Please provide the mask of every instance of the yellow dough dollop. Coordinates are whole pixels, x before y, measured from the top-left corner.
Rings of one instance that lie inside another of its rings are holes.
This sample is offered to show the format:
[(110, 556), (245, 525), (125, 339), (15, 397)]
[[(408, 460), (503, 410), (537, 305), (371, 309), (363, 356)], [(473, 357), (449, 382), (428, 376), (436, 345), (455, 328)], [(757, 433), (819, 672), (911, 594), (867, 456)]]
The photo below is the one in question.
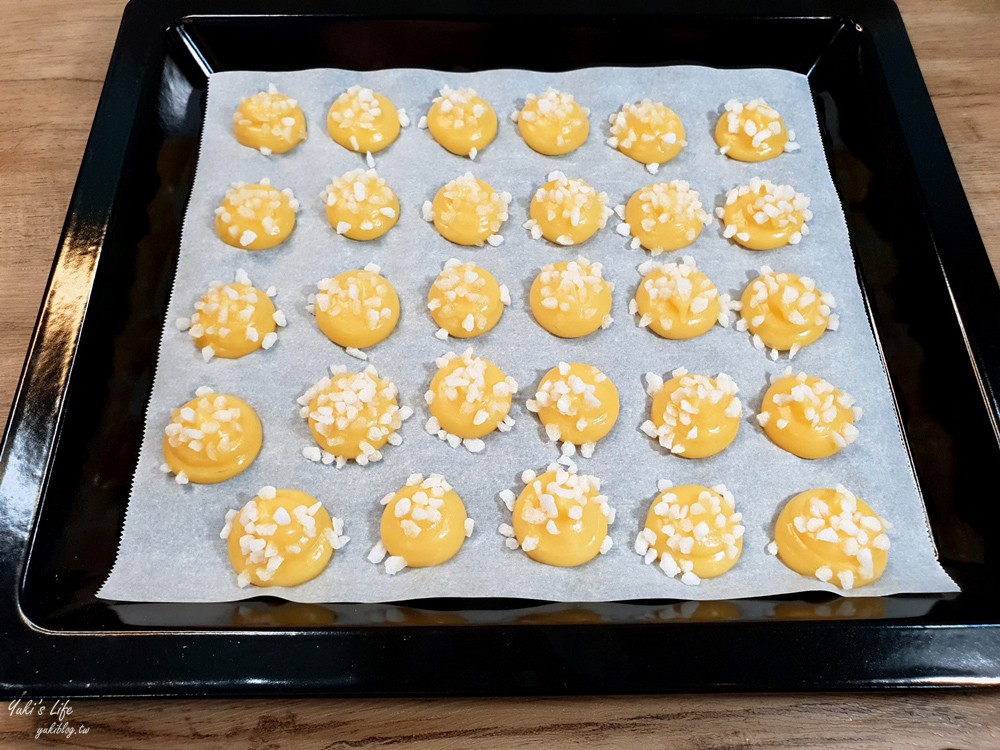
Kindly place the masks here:
[(743, 162), (763, 162), (774, 158), (787, 151), (796, 151), (799, 147), (795, 141), (794, 132), (788, 131), (780, 114), (762, 99), (756, 99), (743, 103), (734, 99), (725, 103), (725, 111), (718, 120), (715, 131), (715, 139), (721, 153), (735, 160)]
[(523, 108), (513, 113), (512, 118), (517, 124), (521, 135), (528, 146), (538, 153), (550, 156), (567, 154), (577, 149), (585, 142), (589, 132), (589, 123), (588, 114), (575, 100), (571, 94), (550, 89), (539, 95), (527, 94)]
[(226, 540), (229, 559), (237, 574), (237, 583), (241, 588), (249, 585), (286, 587), (299, 585), (315, 578), (326, 568), (335, 550), (342, 548), (350, 539), (343, 535), (343, 521), (332, 517), (317, 499), (303, 491), (265, 486), (239, 511), (229, 510), (226, 515), (226, 522), (220, 536)]
[(508, 287), (499, 284), (491, 273), (471, 262), (465, 263), (453, 258), (446, 262), (443, 270), (432, 284), (428, 296), (428, 308), (435, 323), (440, 327), (437, 336), (443, 340), (449, 335), (459, 338), (472, 338), (492, 330), (500, 320), (504, 309), (511, 302)]
[(215, 230), (222, 241), (233, 247), (249, 250), (266, 250), (281, 244), (291, 233), (295, 225), (295, 215), (300, 205), (289, 188), (279, 190), (271, 186), (266, 178), (256, 184), (236, 183), (227, 191), (221, 204), (215, 211)]
[(370, 262), (364, 269), (345, 272), (335, 277), (321, 280), (317, 286), (318, 290), (311, 300), (319, 329), (332, 341), (357, 356), (360, 350), (374, 345), (385, 339), (395, 330), (400, 314), (400, 303), (396, 292), (391, 283), (380, 274), (380, 266)]
[(523, 226), (530, 231), (534, 239), (544, 238), (550, 242), (563, 246), (577, 245), (587, 240), (606, 225), (608, 219), (613, 212), (608, 206), (608, 196), (604, 193), (599, 193), (583, 180), (567, 178), (562, 172), (554, 171), (547, 176), (548, 181), (537, 190), (530, 203), (529, 212), (530, 218)]
[(432, 202), (425, 202), (423, 209), (424, 219), (433, 223), (442, 237), (456, 244), (466, 246), (482, 246), (488, 243), (494, 247), (502, 244), (503, 238), (499, 233), (502, 225), (508, 218), (508, 209), (512, 196), (506, 192), (499, 193), (490, 185), (484, 181), (476, 179), (470, 172), (446, 184), (439, 190)]
[(757, 416), (757, 420), (770, 440), (783, 449), (799, 457), (813, 459), (831, 456), (856, 440), (859, 433), (854, 424), (861, 416), (861, 408), (854, 406), (854, 398), (826, 381), (803, 372), (793, 375), (790, 367), (782, 375), (774, 380), (764, 397), (761, 411)]
[(353, 240), (364, 241), (375, 239), (385, 234), (397, 223), (400, 210), (398, 198), (382, 177), (373, 169), (364, 170), (358, 169), (346, 173), (327, 186), (322, 196), (325, 203), (328, 221), (337, 233)]
[(380, 541), (367, 558), (376, 565), (385, 559), (386, 572), (392, 576), (407, 567), (416, 568), (432, 567), (445, 563), (457, 554), (465, 540), (473, 531), (473, 521), (468, 517), (463, 501), (441, 474), (432, 474), (426, 478), (419, 473), (409, 477), (404, 487), (385, 496), (380, 503), (385, 506), (380, 525)]
[(712, 224), (713, 218), (703, 209), (698, 192), (692, 190), (686, 181), (674, 180), (666, 183), (654, 183), (636, 191), (624, 207), (624, 223), (619, 225), (617, 232), (624, 236), (631, 236), (633, 249), (640, 246), (648, 250), (655, 256), (663, 252), (681, 249), (693, 243), (701, 234), (703, 227)]
[(674, 340), (694, 338), (707, 332), (717, 323), (723, 327), (729, 326), (732, 303), (728, 294), (720, 295), (711, 280), (697, 268), (694, 258), (686, 255), (682, 261), (663, 264), (648, 260), (637, 268), (643, 277), (629, 306), (630, 314), (639, 315), (638, 326), (647, 327), (661, 337)]
[(215, 484), (231, 478), (246, 470), (254, 461), (262, 447), (263, 435), (260, 419), (252, 407), (240, 398), (227, 394), (217, 394), (210, 388), (204, 386), (197, 389), (196, 397), (182, 406), (171, 411), (171, 420), (165, 429), (162, 447), (165, 462), (160, 469), (166, 473), (174, 473), (177, 484)]
[(787, 351), (792, 358), (801, 348), (814, 342), (827, 330), (837, 330), (840, 318), (830, 310), (836, 305), (833, 295), (820, 292), (811, 278), (783, 272), (777, 274), (765, 265), (760, 270), (761, 275), (749, 283), (742, 295), (741, 320), (736, 323), (739, 330), (747, 330), (752, 335), (754, 344), (758, 349), (771, 348), (773, 358), (778, 351)]
[(283, 312), (275, 308), (270, 298), (274, 290), (263, 291), (254, 287), (245, 271), (238, 269), (234, 283), (228, 284), (213, 283), (203, 297), (194, 305), (195, 311), (190, 318), (177, 319), (177, 327), (188, 332), (206, 362), (214, 357), (229, 358), (239, 358), (259, 349), (270, 349), (277, 340), (276, 327), (286, 325), (286, 318)]
[(741, 556), (745, 528), (741, 523), (743, 514), (736, 512), (734, 495), (722, 484), (710, 488), (697, 485), (672, 486), (667, 482), (660, 480), (661, 493), (652, 502), (643, 529), (636, 538), (634, 550), (643, 557), (646, 564), (658, 563), (659, 568), (670, 577), (678, 577), (681, 582), (688, 585), (697, 585), (704, 579), (721, 576), (735, 565)]
[(526, 408), (537, 413), (550, 441), (563, 441), (563, 453), (573, 455), (577, 446), (584, 457), (590, 457), (593, 453), (596, 443), (610, 432), (618, 418), (620, 405), (619, 394), (613, 382), (599, 368), (586, 364), (562, 362), (543, 376), (534, 398), (527, 401)]
[(300, 415), (306, 419), (316, 445), (302, 449), (305, 458), (341, 467), (350, 459), (363, 466), (383, 459), (380, 449), (387, 444), (398, 445), (403, 441), (398, 433), (403, 421), (412, 416), (412, 409), (397, 404), (397, 388), (392, 382), (379, 376), (375, 367), (370, 365), (361, 372), (348, 372), (345, 366), (330, 367), (331, 376), (323, 378), (312, 386), (297, 400), (301, 406)]
[(427, 127), (436, 142), (451, 153), (475, 159), (496, 137), (498, 124), (496, 113), (489, 103), (479, 97), (476, 91), (470, 88), (455, 88), (443, 87), (420, 124)]
[(608, 526), (613, 523), (615, 514), (605, 495), (600, 494), (601, 482), (596, 476), (578, 474), (574, 465), (566, 468), (554, 463), (540, 476), (529, 470), (521, 475), (526, 486), (515, 501), (509, 489), (500, 495), (512, 512), (512, 526), (502, 524), (499, 529), (510, 549), (520, 548), (534, 561), (557, 567), (573, 567), (581, 565), (611, 550), (612, 540), (608, 533)]
[(376, 153), (388, 147), (397, 139), (402, 125), (407, 122), (406, 114), (397, 110), (389, 99), (373, 90), (355, 85), (339, 95), (328, 111), (327, 125), (330, 136), (338, 145), (357, 153)]
[(594, 332), (600, 328), (607, 328), (614, 322), (610, 314), (614, 285), (602, 277), (603, 266), (580, 256), (575, 260), (545, 265), (535, 279), (530, 290), (529, 301), (533, 317), (544, 329), (557, 336), (564, 338), (578, 338)]
[(742, 413), (742, 404), (736, 395), (739, 390), (737, 384), (724, 372), (713, 378), (698, 374), (689, 374), (683, 367), (672, 371), (672, 378), (664, 383), (661, 377), (653, 373), (646, 373), (647, 393), (653, 398), (650, 417), (639, 429), (672, 453), (687, 458), (703, 458), (717, 454), (729, 446), (736, 437)]
[(798, 244), (809, 231), (807, 222), (812, 219), (812, 213), (809, 209), (810, 199), (789, 185), (775, 185), (769, 181), (755, 177), (747, 184), (731, 190), (726, 195), (725, 206), (717, 208), (717, 213), (724, 227), (723, 237), (732, 239), (740, 245), (750, 250), (771, 250), (790, 244)]
[(272, 83), (267, 90), (242, 99), (233, 116), (233, 128), (236, 139), (242, 145), (258, 150), (265, 155), (286, 153), (307, 138), (306, 122), (303, 113), (296, 100), (281, 94)]
[(655, 174), (659, 166), (675, 158), (687, 143), (685, 129), (678, 116), (662, 103), (644, 99), (638, 104), (626, 104), (609, 118), (611, 135), (607, 141), (608, 145), (635, 160), (647, 166), (648, 171)]
[(485, 445), (481, 438), (496, 430), (507, 433), (515, 423), (509, 416), (513, 393), (517, 393), (518, 383), (490, 361), (473, 355), (471, 348), (459, 355), (450, 352), (436, 360), (438, 369), (425, 396), (431, 416), (425, 428), (428, 433), (448, 442), (453, 448), (461, 444), (472, 453), (483, 451)]
[(778, 556), (782, 563), (799, 574), (831, 583), (846, 591), (872, 582), (881, 577), (887, 564), (890, 541), (885, 532), (887, 524), (863, 501), (841, 485), (834, 488), (813, 489), (796, 495), (783, 508), (775, 524), (775, 538), (768, 551)]

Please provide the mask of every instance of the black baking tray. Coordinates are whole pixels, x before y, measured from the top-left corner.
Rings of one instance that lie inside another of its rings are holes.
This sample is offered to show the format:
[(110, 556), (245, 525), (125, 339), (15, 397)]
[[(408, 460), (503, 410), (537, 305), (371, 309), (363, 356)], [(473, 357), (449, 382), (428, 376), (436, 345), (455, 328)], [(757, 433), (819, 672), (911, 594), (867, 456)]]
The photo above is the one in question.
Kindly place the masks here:
[[(489, 2), (421, 1), (132, 0), (125, 13), (0, 455), (0, 691), (11, 695), (506, 694), (627, 693), (690, 690), (832, 690), (899, 687), (994, 685), (1000, 683), (1000, 597), (995, 596), (1000, 546), (990, 524), (996, 494), (992, 471), (999, 466), (1000, 293), (896, 8), (889, 0), (618, 2), (540, 0)], [(237, 604), (115, 604), (94, 597), (114, 560), (152, 383), (157, 347), (178, 252), (181, 221), (192, 183), (208, 73), (233, 69), (339, 67), (360, 70), (407, 66), (459, 71), (509, 67), (554, 71), (594, 65), (681, 65), (779, 67), (808, 74), (835, 183), (842, 199), (862, 283), (943, 564), (963, 589), (961, 595), (839, 599), (820, 594), (700, 604), (660, 602), (561, 605), (509, 600), (437, 600), (378, 605), (301, 606), (265, 597)]]

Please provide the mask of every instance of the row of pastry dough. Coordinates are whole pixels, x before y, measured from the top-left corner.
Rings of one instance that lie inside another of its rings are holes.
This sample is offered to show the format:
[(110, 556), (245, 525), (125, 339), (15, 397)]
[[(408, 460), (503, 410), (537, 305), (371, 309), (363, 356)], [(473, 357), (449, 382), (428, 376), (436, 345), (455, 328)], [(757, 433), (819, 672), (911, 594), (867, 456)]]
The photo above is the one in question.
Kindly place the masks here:
[[(410, 122), (405, 110), (397, 109), (387, 97), (368, 88), (353, 86), (338, 96), (327, 113), (327, 129), (332, 139), (346, 149), (369, 156), (390, 146)], [(685, 129), (679, 117), (663, 103), (645, 99), (638, 103), (626, 103), (609, 118), (610, 134), (607, 144), (655, 172), (660, 165), (676, 157), (687, 144)], [(762, 162), (798, 148), (794, 132), (787, 129), (779, 113), (761, 98), (743, 102), (734, 99), (725, 103), (713, 134), (720, 153), (742, 162)], [(496, 138), (499, 122), (494, 108), (471, 88), (442, 88), (417, 126), (428, 129), (435, 141), (452, 154), (473, 159)], [(539, 95), (527, 94), (523, 107), (510, 115), (526, 144), (538, 153), (550, 156), (568, 154), (583, 145), (590, 133), (589, 111), (579, 105), (571, 94), (550, 89)], [(288, 152), (307, 138), (306, 117), (296, 101), (271, 86), (267, 90), (242, 99), (233, 116), (233, 132), (240, 143), (268, 155)]]
[[(584, 181), (556, 171), (549, 174), (530, 202), (528, 219), (523, 225), (535, 239), (543, 239), (560, 246), (578, 245), (593, 237), (616, 211), (622, 220), (615, 231), (631, 239), (632, 247), (644, 247), (654, 255), (690, 246), (714, 219), (703, 209), (699, 193), (680, 180), (650, 184), (634, 192), (627, 202), (611, 210), (608, 197)], [(769, 250), (800, 242), (809, 232), (810, 199), (789, 185), (778, 185), (755, 176), (747, 184), (731, 189), (717, 212), (725, 237), (750, 250)], [(508, 220), (511, 195), (468, 173), (440, 187), (433, 200), (424, 202), (421, 215), (447, 240), (460, 246), (496, 246), (502, 243), (501, 227)], [(299, 203), (289, 188), (278, 190), (266, 178), (255, 184), (235, 183), (215, 211), (215, 232), (228, 245), (245, 250), (267, 250), (282, 244), (293, 231)], [(380, 238), (397, 223), (401, 208), (395, 192), (374, 169), (356, 169), (336, 178), (321, 194), (329, 224), (339, 234), (353, 240), (364, 241)]]
[[(402, 444), (401, 424), (413, 414), (411, 407), (399, 405), (397, 387), (369, 364), (363, 371), (351, 371), (336, 365), (298, 399), (300, 415), (306, 422), (315, 443), (301, 451), (308, 460), (341, 466), (352, 460), (361, 466), (381, 460), (385, 446)], [(202, 387), (191, 401), (173, 410), (162, 440), (165, 473), (174, 473), (177, 484), (222, 482), (247, 470), (263, 446), (263, 427), (254, 409), (241, 398)], [(677, 368), (666, 382), (658, 374), (646, 373), (646, 392), (651, 399), (650, 416), (639, 429), (672, 454), (692, 459), (706, 458), (725, 450), (736, 437), (744, 413), (737, 384), (724, 372), (714, 377)], [(489, 434), (509, 431), (515, 424), (509, 413), (519, 384), (496, 364), (467, 350), (461, 354), (449, 353), (436, 360), (437, 370), (424, 395), (429, 416), (424, 429), (455, 447), (462, 445), (473, 453), (482, 451)], [(831, 457), (859, 437), (855, 423), (863, 414), (852, 397), (825, 380), (789, 369), (772, 380), (756, 419), (769, 439), (781, 448), (804, 459)], [(619, 391), (607, 375), (591, 364), (562, 362), (545, 374), (525, 408), (536, 414), (550, 442), (561, 443), (562, 455), (591, 457), (598, 442), (608, 435), (619, 417)]]
[[(239, 510), (228, 510), (220, 537), (225, 540), (239, 586), (295, 586), (317, 577), (348, 540), (342, 519), (331, 516), (320, 501), (302, 491), (265, 486)], [(779, 514), (768, 551), (797, 573), (848, 590), (876, 581), (885, 570), (890, 545), (885, 521), (844, 486), (810, 489), (791, 498)], [(598, 477), (580, 473), (572, 460), (550, 465), (540, 476), (530, 469), (522, 472), (523, 489), (517, 497), (509, 488), (500, 492), (500, 498), (511, 514), (511, 521), (497, 528), (509, 550), (520, 550), (536, 562), (557, 567), (579, 567), (606, 553), (614, 546), (609, 530), (616, 515)], [(674, 485), (663, 479), (632, 547), (647, 565), (654, 563), (668, 576), (690, 586), (725, 574), (737, 564), (743, 552), (744, 525), (733, 494), (724, 486)], [(403, 487), (381, 499), (380, 538), (367, 557), (373, 564), (385, 563), (385, 572), (393, 576), (406, 568), (427, 568), (444, 564), (456, 556), (475, 527), (460, 496), (441, 474), (413, 474)]]
[[(769, 350), (773, 360), (783, 351), (791, 356), (840, 325), (833, 296), (818, 289), (811, 278), (761, 267), (759, 276), (748, 283), (739, 302), (720, 292), (689, 256), (680, 261), (664, 264), (649, 260), (638, 267), (643, 276), (628, 307), (640, 326), (668, 339), (688, 339), (703, 335), (717, 323), (726, 328), (737, 310), (741, 313), (736, 328), (750, 333), (755, 348)], [(193, 315), (176, 320), (177, 328), (186, 330), (206, 361), (214, 357), (238, 358), (260, 349), (269, 349), (278, 339), (277, 329), (287, 324), (286, 315), (271, 302), (276, 290), (255, 288), (244, 270), (238, 270), (231, 284), (214, 283), (195, 305)], [(320, 280), (307, 305), (325, 336), (359, 360), (368, 358), (364, 350), (393, 334), (400, 316), (400, 300), (392, 284), (373, 262), (362, 268)], [(580, 258), (544, 265), (530, 286), (529, 305), (535, 319), (546, 331), (563, 338), (579, 338), (611, 325), (613, 283), (603, 278), (603, 265)], [(495, 328), (511, 300), (508, 288), (478, 264), (450, 259), (431, 285), (427, 299), (428, 312), (439, 327), (436, 337), (474, 338)]]

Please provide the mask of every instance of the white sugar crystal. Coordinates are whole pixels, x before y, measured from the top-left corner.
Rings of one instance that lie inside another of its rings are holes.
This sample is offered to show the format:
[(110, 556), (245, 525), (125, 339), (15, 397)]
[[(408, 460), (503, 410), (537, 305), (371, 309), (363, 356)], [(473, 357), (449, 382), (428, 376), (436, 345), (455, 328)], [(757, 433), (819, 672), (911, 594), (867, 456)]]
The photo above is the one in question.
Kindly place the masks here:
[(398, 556), (389, 556), (385, 562), (385, 570), (387, 574), (394, 575), (398, 573), (408, 566), (405, 558)]

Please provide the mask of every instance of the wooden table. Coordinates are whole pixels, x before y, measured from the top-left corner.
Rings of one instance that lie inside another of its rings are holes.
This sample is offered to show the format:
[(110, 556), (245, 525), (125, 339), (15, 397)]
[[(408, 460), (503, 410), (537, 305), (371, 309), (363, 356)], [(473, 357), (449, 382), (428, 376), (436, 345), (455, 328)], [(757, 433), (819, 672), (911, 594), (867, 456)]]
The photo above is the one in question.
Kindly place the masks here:
[[(88, 726), (87, 734), (42, 737), (38, 742), (96, 748), (175, 747), (333, 748), (384, 745), (430, 748), (490, 747), (687, 748), (1000, 748), (1000, 694), (983, 691), (966, 693), (922, 693), (838, 696), (694, 696), (528, 700), (309, 700), (109, 702), (72, 701), (68, 723)], [(0, 297), (9, 313), (0, 329), (0, 423), (4, 422), (24, 357), (99, 94), (124, 3), (119, 0), (86, 0), (82, 2), (0, 0), (0, 97), (8, 114), (0, 145)], [(995, 198), (1000, 177), (1000, 79), (995, 68), (1000, 58), (1000, 4), (995, 0), (900, 0), (903, 15), (995, 270), (1000, 272), (1000, 203)], [(50, 725), (49, 717), (10, 717), (0, 706), (0, 747), (35, 747), (35, 728)]]

